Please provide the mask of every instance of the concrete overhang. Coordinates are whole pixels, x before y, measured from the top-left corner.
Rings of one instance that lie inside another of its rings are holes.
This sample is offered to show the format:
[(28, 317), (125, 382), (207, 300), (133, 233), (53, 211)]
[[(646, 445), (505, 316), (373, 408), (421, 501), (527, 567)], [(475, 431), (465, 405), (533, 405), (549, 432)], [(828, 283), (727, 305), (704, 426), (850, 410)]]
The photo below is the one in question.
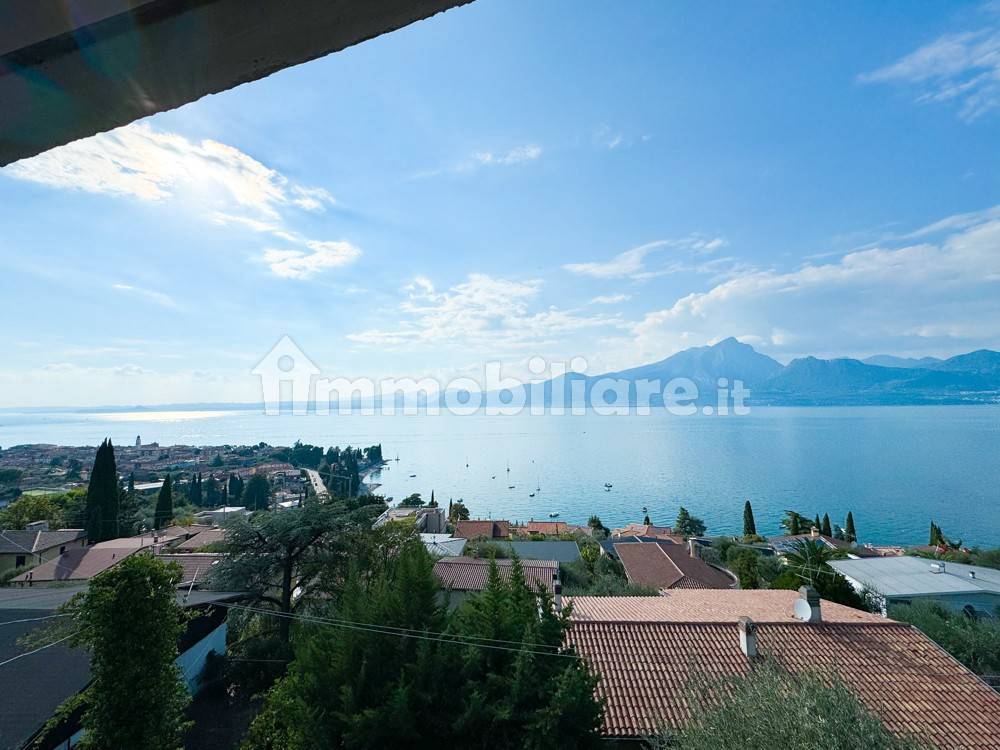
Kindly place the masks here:
[(281, 69), (311, 60), (400, 28), (471, 0), (3, 0), (0, 4), (0, 166), (133, 121), (266, 76)]

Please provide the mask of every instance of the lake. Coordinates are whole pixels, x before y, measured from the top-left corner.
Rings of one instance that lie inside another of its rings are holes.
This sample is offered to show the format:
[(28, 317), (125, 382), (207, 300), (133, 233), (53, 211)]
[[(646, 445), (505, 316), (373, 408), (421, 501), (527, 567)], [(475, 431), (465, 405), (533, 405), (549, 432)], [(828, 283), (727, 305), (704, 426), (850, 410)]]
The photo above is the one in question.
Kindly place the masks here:
[(516, 520), (543, 519), (556, 512), (561, 520), (584, 522), (594, 512), (610, 527), (641, 519), (644, 505), (655, 522), (669, 524), (681, 504), (705, 520), (711, 533), (741, 533), (743, 500), (752, 501), (760, 533), (775, 534), (784, 509), (793, 508), (809, 515), (829, 513), (833, 522), (842, 524), (848, 510), (853, 511), (861, 540), (879, 543), (925, 543), (931, 518), (950, 536), (974, 544), (1000, 546), (1000, 406), (921, 406), (917, 407), (782, 408), (757, 406), (748, 416), (673, 416), (658, 410), (647, 416), (541, 416), (265, 415), (258, 411), (0, 412), (0, 446), (37, 442), (93, 446), (109, 435), (116, 444), (133, 443), (137, 434), (146, 442), (189, 444), (257, 443), (288, 445), (298, 439), (319, 445), (368, 445), (380, 441), (390, 465), (372, 480), (383, 484), (379, 492), (399, 499), (415, 491), (429, 499), (432, 489), (439, 504), (462, 497), (476, 516)]

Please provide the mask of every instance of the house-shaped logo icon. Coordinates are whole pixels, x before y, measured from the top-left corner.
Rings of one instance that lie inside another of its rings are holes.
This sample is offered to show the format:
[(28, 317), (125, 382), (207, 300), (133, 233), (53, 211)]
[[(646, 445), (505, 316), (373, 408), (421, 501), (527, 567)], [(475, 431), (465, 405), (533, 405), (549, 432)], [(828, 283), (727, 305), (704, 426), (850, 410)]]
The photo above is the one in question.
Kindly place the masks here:
[(290, 383), (291, 390), (286, 396), (286, 401), (291, 401), (293, 414), (298, 415), (306, 414), (311, 388), (312, 379), (320, 373), (320, 369), (288, 335), (284, 335), (259, 362), (250, 373), (260, 378), (262, 397), (266, 415), (278, 415), (280, 411), (282, 382)]

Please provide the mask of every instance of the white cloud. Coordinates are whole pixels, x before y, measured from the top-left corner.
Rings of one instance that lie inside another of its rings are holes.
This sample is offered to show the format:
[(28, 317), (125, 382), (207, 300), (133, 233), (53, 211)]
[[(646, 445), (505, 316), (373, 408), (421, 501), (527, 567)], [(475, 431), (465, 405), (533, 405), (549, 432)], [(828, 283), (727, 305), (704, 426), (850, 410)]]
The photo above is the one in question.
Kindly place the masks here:
[(395, 349), (424, 349), (434, 346), (487, 351), (492, 354), (560, 343), (571, 332), (600, 327), (622, 327), (625, 323), (616, 316), (597, 315), (589, 316), (553, 307), (536, 311), (531, 308), (541, 290), (541, 282), (536, 280), (520, 281), (498, 278), (483, 274), (470, 274), (466, 280), (440, 293), (426, 277), (417, 277), (403, 289), (408, 295), (399, 307), (405, 317), (390, 328), (378, 328), (347, 335), (348, 339), (358, 343)]
[(308, 251), (289, 249), (266, 249), (263, 255), (263, 260), (276, 275), (284, 278), (307, 279), (322, 271), (351, 263), (361, 255), (361, 251), (349, 242), (326, 241), (307, 241)]
[(989, 111), (1000, 106), (1000, 28), (985, 28), (978, 30), (943, 35), (886, 67), (858, 76), (861, 82), (911, 85), (918, 91), (917, 101), (921, 103), (955, 101), (959, 106), (960, 116), (969, 122)]
[(613, 295), (600, 295), (595, 297), (590, 300), (590, 304), (607, 304), (605, 305), (617, 304), (631, 299), (631, 295), (627, 294), (615, 294)]
[[(295, 247), (265, 250), (265, 258), (280, 252), (282, 260), (268, 264), (277, 275), (287, 278), (306, 278), (326, 269), (343, 265), (360, 257), (360, 250), (348, 243), (311, 239), (289, 228), (288, 210), (321, 212), (336, 201), (324, 188), (296, 184), (237, 148), (208, 139), (196, 142), (174, 133), (157, 131), (144, 122), (124, 127), (51, 150), (33, 158), (14, 163), (2, 170), (7, 176), (65, 190), (75, 190), (126, 197), (149, 202), (177, 202), (189, 206), (194, 212), (220, 224), (236, 224), (257, 233), (267, 234)], [(132, 291), (169, 306), (166, 297), (131, 287), (120, 291)]]
[(122, 283), (116, 283), (111, 286), (114, 290), (131, 294), (144, 298), (166, 308), (175, 309), (179, 309), (179, 306), (171, 296), (165, 293), (153, 290), (146, 289)]
[(534, 144), (530, 144), (513, 148), (503, 154), (495, 154), (491, 152), (480, 152), (473, 155), (473, 160), (481, 165), (494, 165), (509, 166), (537, 160), (542, 155), (542, 148)]
[(794, 271), (752, 270), (724, 281), (705, 291), (688, 294), (666, 309), (650, 312), (632, 328), (642, 356), (659, 356), (733, 332), (754, 339), (774, 354), (872, 353), (879, 350), (912, 352), (998, 345), (1000, 341), (1000, 217), (985, 217), (979, 223), (968, 225), (968, 215), (944, 220), (937, 225), (963, 227), (935, 243), (912, 244), (894, 248), (878, 247), (850, 253), (836, 261), (818, 265), (808, 264)]
[(628, 277), (640, 281), (685, 270), (699, 270), (687, 264), (674, 264), (652, 271), (644, 271), (645, 260), (651, 253), (666, 247), (682, 250), (695, 254), (709, 254), (729, 243), (721, 237), (708, 237), (698, 234), (693, 234), (683, 238), (653, 241), (618, 254), (608, 261), (598, 262), (571, 263), (563, 265), (563, 269), (573, 273), (603, 279)]

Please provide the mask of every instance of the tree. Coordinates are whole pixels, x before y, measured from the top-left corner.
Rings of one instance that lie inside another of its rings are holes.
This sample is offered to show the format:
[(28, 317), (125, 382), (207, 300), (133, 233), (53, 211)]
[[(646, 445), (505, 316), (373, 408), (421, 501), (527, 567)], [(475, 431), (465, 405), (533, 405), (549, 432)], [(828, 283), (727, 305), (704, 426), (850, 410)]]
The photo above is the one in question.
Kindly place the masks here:
[(835, 556), (824, 543), (811, 539), (800, 539), (796, 545), (795, 550), (785, 555), (787, 570), (772, 581), (771, 588), (786, 588), (795, 589), (804, 584), (814, 587), (822, 598), (858, 609), (868, 610), (869, 606), (866, 601), (851, 585), (843, 575), (833, 569), (828, 563)]
[(644, 517), (643, 524), (647, 526), (652, 525), (652, 523), (649, 515), (647, 513)]
[[(595, 698), (596, 678), (563, 642), (569, 615), (555, 612), (551, 596), (539, 596), (527, 585), (519, 560), (513, 559), (509, 582), (500, 577), (495, 561), (490, 566), (485, 591), (460, 605), (451, 616), (438, 600), (432, 560), (419, 540), (409, 538), (379, 567), (354, 567), (327, 615), (362, 627), (305, 626), (297, 631), (296, 656), (287, 676), (270, 693), (264, 708), (250, 729), (245, 749), (284, 748), (291, 750), (320, 747), (381, 748), (389, 747), (420, 748), (440, 745), (463, 748), (487, 746), (498, 749), (554, 750), (563, 747), (598, 748), (602, 706)], [(427, 722), (419, 720), (448, 704), (449, 722)]]
[(743, 516), (743, 533), (744, 537), (749, 537), (756, 536), (757, 533), (755, 521), (751, 504), (749, 500), (745, 501)]
[(702, 520), (690, 514), (682, 505), (679, 509), (678, 515), (674, 525), (674, 531), (681, 534), (686, 537), (700, 536), (706, 533), (706, 526)]
[(728, 566), (739, 580), (741, 589), (755, 589), (760, 588), (760, 574), (758, 566), (759, 555), (751, 549), (734, 546), (729, 549), (727, 557)]
[(950, 611), (937, 603), (918, 599), (908, 605), (900, 604), (889, 605), (888, 616), (893, 619), (909, 623), (917, 628), (976, 674), (987, 675), (1000, 673), (1000, 620), (991, 617), (973, 618), (962, 613)]
[(466, 505), (461, 500), (456, 502), (450, 503), (449, 520), (453, 524), (459, 521), (470, 519), (470, 513)]
[(239, 476), (234, 473), (230, 473), (228, 481), (228, 497), (233, 503), (237, 502), (242, 495), (244, 484), (243, 480)]
[(849, 511), (846, 518), (844, 533), (845, 531), (845, 539), (847, 542), (854, 543), (857, 541), (857, 536), (853, 514)]
[(692, 719), (677, 732), (666, 728), (653, 744), (657, 748), (680, 748), (684, 750), (742, 750), (747, 747), (795, 750), (862, 748), (869, 750), (903, 750), (922, 747), (917, 740), (893, 736), (876, 715), (869, 711), (851, 689), (839, 679), (826, 674), (806, 672), (792, 675), (772, 661), (765, 661), (745, 674), (721, 677), (699, 674), (692, 678), (687, 689), (687, 702), (692, 708)]
[(23, 495), (0, 511), (0, 529), (23, 529), (30, 523), (38, 521), (47, 521), (52, 529), (60, 528), (62, 524), (63, 513), (59, 505), (52, 497), (45, 495)]
[(227, 520), (223, 559), (212, 570), (213, 579), (226, 590), (247, 591), (253, 600), (284, 615), (278, 619), (279, 639), (286, 644), (289, 640), (290, 622), (288, 615), (312, 601), (312, 596), (325, 585), (320, 573), (329, 572), (331, 564), (343, 553), (342, 534), (352, 526), (352, 520), (342, 505), (311, 500), (300, 507), (276, 513), (255, 514), (249, 517), (238, 516)]
[(599, 516), (593, 515), (588, 519), (587, 526), (593, 530), (593, 535), (599, 538), (606, 537), (610, 534), (610, 530), (605, 526)]
[(202, 489), (201, 474), (196, 474), (192, 473), (190, 481), (188, 499), (190, 504), (195, 507), (202, 507), (203, 503), (203, 496)]
[(224, 464), (221, 454), (217, 453), (213, 458), (211, 462), (210, 461), (210, 466), (215, 468), (222, 467)]
[(819, 514), (817, 513), (811, 528), (815, 528), (819, 533), (822, 528), (822, 523), (820, 520)]
[(222, 499), (222, 493), (217, 480), (210, 475), (206, 483), (205, 482), (203, 495), (206, 507), (213, 508), (217, 507), (223, 504)]
[(169, 472), (165, 477), (163, 484), (160, 489), (155, 508), (153, 521), (154, 529), (158, 530), (169, 525), (174, 516), (172, 493), (172, 482)]
[(781, 527), (785, 528), (788, 535), (793, 536), (808, 532), (808, 523), (807, 516), (793, 510), (786, 510), (785, 514), (780, 523)]
[(89, 650), (92, 682), (86, 690), (83, 726), (86, 731), (84, 745), (88, 748), (147, 748), (151, 750), (175, 750), (181, 747), (186, 726), (184, 713), (189, 697), (179, 669), (175, 662), (178, 655), (177, 644), (182, 631), (182, 611), (176, 602), (176, 586), (181, 578), (181, 568), (175, 563), (165, 563), (155, 556), (139, 554), (129, 557), (92, 579), (87, 590), (67, 608), (77, 626), (73, 641)]
[(824, 536), (831, 537), (833, 536), (833, 532), (830, 520), (829, 515), (825, 513), (822, 520), (822, 524), (820, 528), (821, 532)]
[(245, 485), (241, 500), (242, 504), (249, 510), (259, 511), (268, 509), (270, 505), (271, 493), (271, 487), (269, 482), (265, 475), (261, 473), (254, 473)]
[(86, 507), (86, 528), (88, 541), (95, 543), (115, 538), (119, 535), (118, 525), (119, 517), (119, 480), (112, 443), (109, 439), (105, 439), (97, 451), (88, 487)]
[(126, 535), (134, 534), (141, 522), (141, 519), (135, 487), (134, 473), (130, 473), (126, 489), (121, 492), (121, 496), (119, 512), (119, 530), (121, 534)]
[(435, 499), (434, 490), (432, 490), (431, 497), (431, 498), (428, 504), (428, 507), (434, 508), (438, 507), (438, 505)]
[(424, 507), (424, 502), (421, 498), (420, 493), (413, 493), (400, 501), (399, 507), (405, 507), (409, 508), (414, 507)]

